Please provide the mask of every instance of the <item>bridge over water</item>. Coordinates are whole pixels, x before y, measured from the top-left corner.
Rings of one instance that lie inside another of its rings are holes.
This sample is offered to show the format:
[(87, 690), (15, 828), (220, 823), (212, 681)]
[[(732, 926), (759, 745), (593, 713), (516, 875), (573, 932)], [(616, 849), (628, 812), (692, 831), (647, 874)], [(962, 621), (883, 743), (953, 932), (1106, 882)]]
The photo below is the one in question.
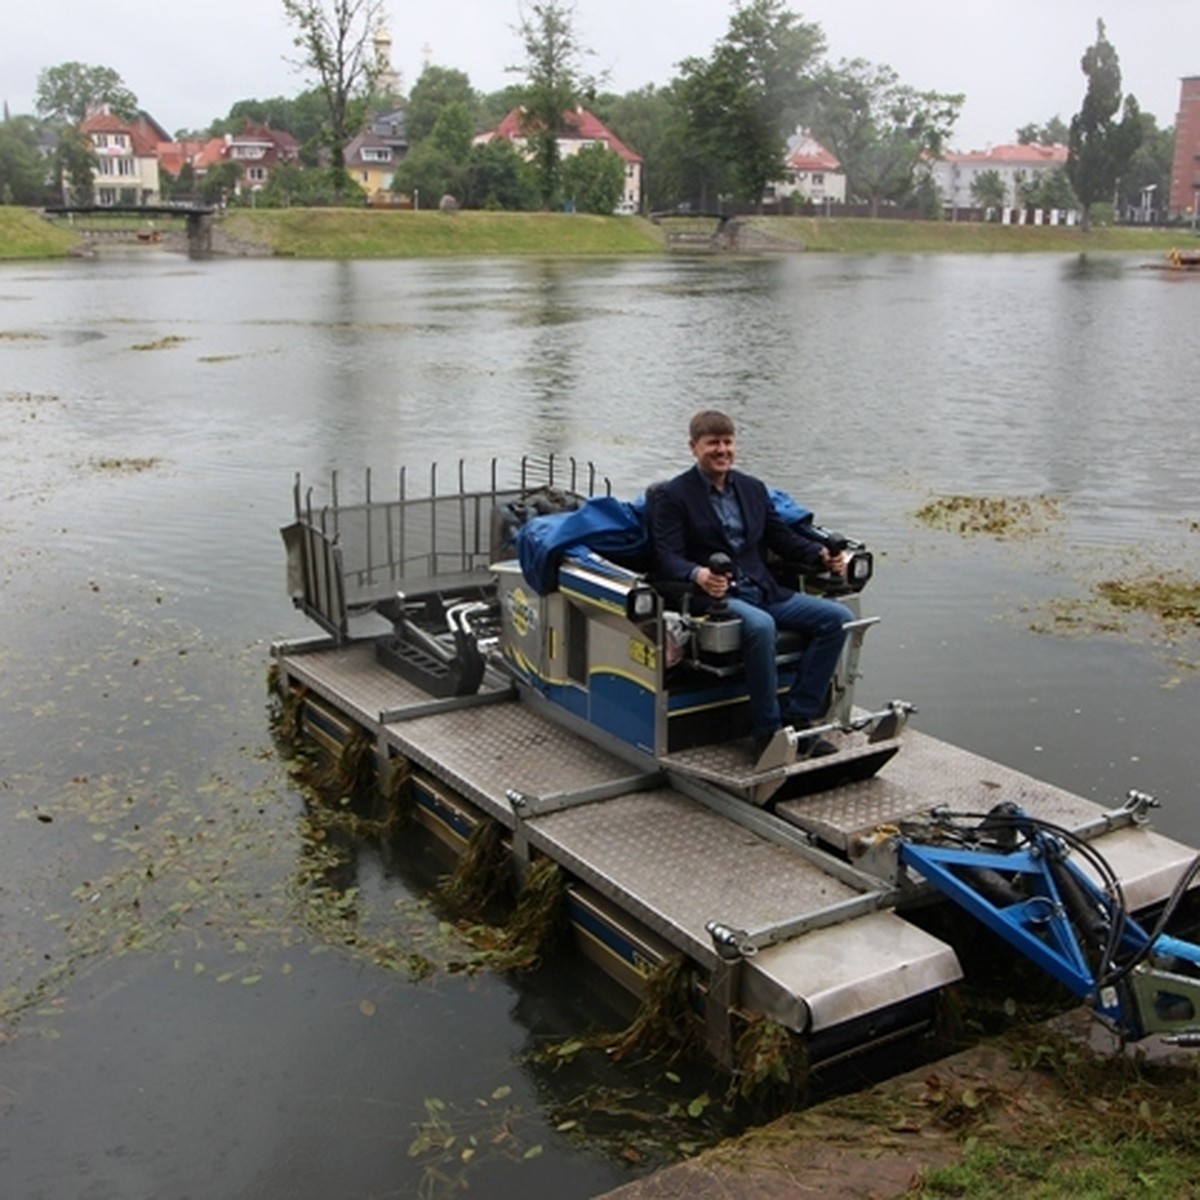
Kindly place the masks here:
[(209, 257), (213, 248), (213, 220), (216, 209), (211, 205), (159, 203), (142, 205), (130, 204), (100, 205), (94, 204), (67, 204), (47, 206), (43, 210), (48, 217), (90, 217), (135, 216), (141, 218), (184, 218), (185, 223), (189, 257)]

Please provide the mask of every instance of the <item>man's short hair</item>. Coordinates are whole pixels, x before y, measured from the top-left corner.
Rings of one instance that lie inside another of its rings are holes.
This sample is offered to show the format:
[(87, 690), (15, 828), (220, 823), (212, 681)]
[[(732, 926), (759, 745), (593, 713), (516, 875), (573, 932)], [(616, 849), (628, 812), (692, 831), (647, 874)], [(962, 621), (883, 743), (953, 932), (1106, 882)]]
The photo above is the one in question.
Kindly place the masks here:
[(689, 425), (689, 440), (694, 442), (705, 436), (734, 436), (735, 428), (733, 420), (723, 412), (716, 410), (704, 410), (694, 415)]

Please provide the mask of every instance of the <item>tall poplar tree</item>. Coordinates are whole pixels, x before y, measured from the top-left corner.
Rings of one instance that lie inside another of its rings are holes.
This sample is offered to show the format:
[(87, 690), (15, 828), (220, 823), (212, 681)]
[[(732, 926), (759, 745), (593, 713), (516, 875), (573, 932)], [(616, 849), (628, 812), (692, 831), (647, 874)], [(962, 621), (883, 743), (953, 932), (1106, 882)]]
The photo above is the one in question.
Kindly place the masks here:
[(584, 94), (594, 90), (594, 81), (583, 70), (583, 59), (588, 52), (581, 44), (575, 26), (575, 5), (561, 0), (540, 0), (522, 8), (518, 30), (525, 52), (524, 65), (513, 69), (524, 75), (522, 130), (531, 148), (543, 208), (550, 209), (558, 198), (561, 179), (561, 159), (558, 142), (565, 115), (573, 111)]
[(345, 170), (344, 147), (358, 130), (365, 105), (378, 73), (374, 40), (383, 23), (383, 0), (282, 0), (286, 16), (295, 28), (294, 43), (302, 55), (297, 65), (313, 74), (324, 99), (329, 121), (328, 136), (335, 193), (341, 198), (349, 182)]
[(1106, 38), (1103, 20), (1097, 20), (1097, 42), (1085, 50), (1080, 67), (1089, 81), (1081, 109), (1072, 119), (1069, 132), (1067, 170), (1070, 181), (1082, 207), (1082, 229), (1089, 229), (1091, 205), (1100, 202), (1113, 202), (1120, 182), (1142, 141), (1143, 131), (1137, 100), (1131, 95), (1126, 96), (1120, 121), (1115, 118), (1121, 106), (1121, 75), (1117, 51)]

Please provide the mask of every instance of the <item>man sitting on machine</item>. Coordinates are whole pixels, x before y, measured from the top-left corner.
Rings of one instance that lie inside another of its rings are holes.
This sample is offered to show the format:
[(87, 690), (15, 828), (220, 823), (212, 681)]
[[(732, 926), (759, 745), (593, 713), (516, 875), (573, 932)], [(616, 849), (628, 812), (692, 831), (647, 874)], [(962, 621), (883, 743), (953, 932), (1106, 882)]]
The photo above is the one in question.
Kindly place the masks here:
[[(776, 514), (763, 481), (735, 469), (735, 428), (732, 419), (720, 411), (704, 410), (691, 419), (688, 442), (696, 464), (655, 489), (650, 523), (656, 576), (669, 581), (690, 581), (709, 603), (723, 601), (742, 622), (742, 654), (748, 689), (754, 758), (756, 762), (781, 728), (808, 729), (824, 715), (830, 681), (846, 638), (844, 626), (855, 617), (843, 604), (787, 589), (776, 580), (767, 566), (768, 550), (786, 559), (841, 574), (845, 571), (846, 557), (790, 529)], [(798, 631), (807, 638), (794, 681), (781, 707), (778, 692), (776, 645), (778, 630)], [(838, 748), (814, 733), (803, 751), (812, 756), (832, 754)], [(713, 554), (728, 555), (729, 566), (714, 570)]]

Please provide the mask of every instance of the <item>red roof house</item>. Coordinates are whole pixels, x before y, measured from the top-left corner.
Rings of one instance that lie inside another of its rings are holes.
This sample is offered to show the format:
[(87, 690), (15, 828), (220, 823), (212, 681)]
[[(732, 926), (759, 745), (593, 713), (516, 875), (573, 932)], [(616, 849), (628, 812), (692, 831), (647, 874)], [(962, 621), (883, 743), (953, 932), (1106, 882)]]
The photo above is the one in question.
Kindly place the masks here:
[[(560, 155), (567, 158), (587, 146), (598, 144), (617, 154), (624, 162), (626, 171), (624, 198), (620, 206), (621, 212), (636, 213), (641, 209), (643, 159), (620, 139), (591, 112), (581, 107), (564, 114), (557, 137)], [(477, 145), (500, 139), (509, 140), (524, 152), (527, 145), (528, 133), (524, 125), (524, 110), (519, 107), (511, 109), (496, 127), (476, 137)]]

